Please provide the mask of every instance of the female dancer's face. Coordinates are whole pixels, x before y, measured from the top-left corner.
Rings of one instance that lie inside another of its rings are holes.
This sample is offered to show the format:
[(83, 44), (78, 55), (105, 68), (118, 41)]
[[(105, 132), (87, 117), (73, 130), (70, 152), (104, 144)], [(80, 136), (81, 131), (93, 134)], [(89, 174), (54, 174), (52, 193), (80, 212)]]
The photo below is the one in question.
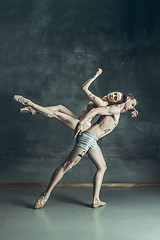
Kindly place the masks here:
[(120, 92), (112, 92), (107, 95), (108, 101), (112, 103), (116, 103), (120, 101), (121, 101), (122, 97), (123, 94)]

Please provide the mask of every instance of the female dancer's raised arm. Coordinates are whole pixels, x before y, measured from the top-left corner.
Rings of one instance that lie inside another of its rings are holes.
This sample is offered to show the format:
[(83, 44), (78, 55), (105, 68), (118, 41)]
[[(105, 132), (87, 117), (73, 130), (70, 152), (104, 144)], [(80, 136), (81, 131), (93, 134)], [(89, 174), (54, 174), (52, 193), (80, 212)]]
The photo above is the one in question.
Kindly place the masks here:
[(96, 78), (100, 75), (101, 75), (102, 71), (102, 69), (98, 68), (98, 69), (95, 75), (85, 82), (81, 87), (82, 90), (89, 99), (98, 107), (104, 106), (108, 105), (108, 103), (100, 98), (101, 97), (96, 96), (88, 89), (89, 87)]

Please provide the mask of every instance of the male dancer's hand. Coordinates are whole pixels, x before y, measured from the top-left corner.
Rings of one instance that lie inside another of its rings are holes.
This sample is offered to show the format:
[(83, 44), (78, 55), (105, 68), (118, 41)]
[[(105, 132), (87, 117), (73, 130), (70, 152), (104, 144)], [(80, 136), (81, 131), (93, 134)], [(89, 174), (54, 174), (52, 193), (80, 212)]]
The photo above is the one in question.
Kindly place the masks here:
[(138, 111), (134, 108), (131, 112), (131, 116), (133, 117), (137, 117), (138, 115)]

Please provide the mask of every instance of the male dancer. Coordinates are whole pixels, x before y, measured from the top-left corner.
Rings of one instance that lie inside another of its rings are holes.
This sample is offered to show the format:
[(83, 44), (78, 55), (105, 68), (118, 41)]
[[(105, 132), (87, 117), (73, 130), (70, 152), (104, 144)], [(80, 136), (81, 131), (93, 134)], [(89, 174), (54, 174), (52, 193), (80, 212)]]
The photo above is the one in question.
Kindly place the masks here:
[[(79, 162), (83, 156), (87, 153), (92, 162), (96, 165), (97, 171), (94, 177), (93, 186), (93, 192), (94, 190), (92, 207), (95, 208), (106, 205), (106, 203), (101, 201), (99, 196), (102, 182), (104, 174), (107, 168), (103, 155), (97, 143), (98, 139), (102, 138), (114, 130), (114, 128), (118, 125), (121, 112), (126, 111), (132, 111), (137, 103), (136, 99), (132, 94), (128, 94), (124, 103), (115, 105), (111, 105), (106, 107), (99, 107), (93, 109), (82, 118), (78, 125), (76, 129), (75, 137), (77, 137), (75, 146), (68, 156), (63, 164), (59, 167), (57, 169), (53, 174), (46, 190), (40, 197), (35, 204), (35, 210), (43, 207), (47, 201), (53, 189), (58, 182), (62, 179), (63, 175)], [(97, 115), (101, 115), (99, 119), (96, 123), (92, 124), (90, 128), (85, 132), (83, 132), (83, 126), (85, 122), (95, 117)]]

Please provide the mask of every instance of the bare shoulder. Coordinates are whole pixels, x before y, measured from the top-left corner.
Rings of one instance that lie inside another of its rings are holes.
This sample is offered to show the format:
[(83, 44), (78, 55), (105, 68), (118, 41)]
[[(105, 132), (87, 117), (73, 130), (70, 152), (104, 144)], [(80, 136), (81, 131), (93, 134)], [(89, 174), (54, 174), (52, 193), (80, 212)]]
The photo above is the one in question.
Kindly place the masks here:
[(103, 103), (103, 106), (107, 107), (108, 106), (108, 102), (102, 99)]
[(111, 106), (107, 106), (108, 110), (114, 114), (114, 113), (117, 114), (115, 113), (120, 113), (121, 109), (118, 105), (109, 105)]

